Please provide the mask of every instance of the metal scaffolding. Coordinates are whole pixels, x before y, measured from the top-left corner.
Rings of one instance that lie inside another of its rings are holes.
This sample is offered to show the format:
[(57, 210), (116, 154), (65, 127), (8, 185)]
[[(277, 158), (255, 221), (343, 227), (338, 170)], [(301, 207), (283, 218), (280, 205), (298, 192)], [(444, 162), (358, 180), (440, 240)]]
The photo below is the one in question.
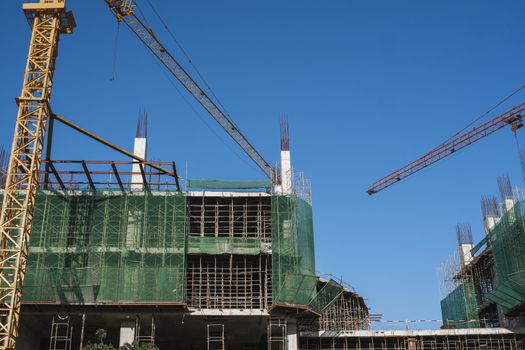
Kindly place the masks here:
[(365, 304), (363, 298), (352, 293), (342, 293), (336, 300), (323, 311), (319, 319), (319, 329), (327, 331), (360, 330), (366, 330), (370, 329), (370, 325), (368, 315), (368, 309)]
[(62, 316), (58, 315), (53, 317), (50, 337), (49, 350), (71, 350), (72, 343), (73, 327), (69, 316)]
[(225, 350), (225, 332), (223, 323), (207, 323), (207, 350)]
[(186, 278), (186, 300), (188, 306), (200, 309), (267, 309), (271, 303), (272, 288), (271, 275), (271, 261), (268, 255), (249, 256), (245, 255), (189, 255), (187, 259)]
[(252, 238), (268, 243), (271, 242), (272, 227), (271, 216), (271, 203), (270, 196), (260, 196), (255, 197), (223, 196), (192, 196), (188, 198), (188, 233), (190, 236), (213, 237)]
[(300, 348), (304, 350), (332, 350), (336, 349), (347, 350), (477, 350), (484, 349), (515, 350), (520, 349), (520, 344), (516, 339), (515, 335), (511, 334), (505, 335), (486, 335), (473, 333), (469, 335), (412, 335), (392, 336), (384, 334), (377, 336), (370, 336), (362, 335), (356, 336), (308, 337), (300, 337)]
[(287, 324), (286, 319), (280, 318), (269, 318), (267, 326), (267, 330), (268, 350), (286, 350), (287, 341), (286, 337), (287, 333)]

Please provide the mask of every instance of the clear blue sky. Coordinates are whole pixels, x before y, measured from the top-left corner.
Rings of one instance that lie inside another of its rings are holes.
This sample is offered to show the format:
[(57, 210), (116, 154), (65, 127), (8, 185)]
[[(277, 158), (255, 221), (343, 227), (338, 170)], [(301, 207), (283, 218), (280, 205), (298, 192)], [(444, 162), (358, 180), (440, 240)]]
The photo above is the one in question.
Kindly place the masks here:
[[(373, 313), (383, 313), (385, 318), (418, 319), (441, 318), (436, 267), (456, 247), (455, 226), (458, 222), (472, 223), (477, 241), (482, 235), (479, 199), (482, 194), (496, 194), (496, 176), (509, 172), (514, 184), (521, 184), (515, 141), (510, 131), (503, 130), (415, 178), (369, 198), (365, 191), (371, 182), (428, 151), (525, 82), (523, 13), (525, 5), (522, 1), (407, 1), (300, 0), (278, 1), (180, 1), (154, 0), (165, 19), (253, 144), (273, 163), (278, 158), (278, 126), (280, 114), (287, 113), (290, 123), (293, 164), (313, 181), (317, 270), (341, 276), (366, 298)], [(150, 113), (150, 155), (157, 159), (177, 161), (182, 172), (188, 160), (190, 178), (259, 179), (263, 176), (229, 149), (241, 153), (203, 111), (198, 115), (210, 125), (213, 133), (189, 106), (197, 107), (186, 93), (179, 95), (141, 44), (123, 27), (119, 42), (116, 80), (111, 81), (116, 25), (103, 0), (70, 0), (68, 6), (74, 11), (79, 26), (73, 36), (62, 36), (52, 102), (54, 111), (123, 146), (131, 148), (138, 109), (145, 106)], [(14, 97), (19, 95), (30, 31), (21, 12), (22, 0), (0, 2), (0, 19), (4, 27), (1, 37), (0, 142), (10, 145), (16, 109)], [(67, 130), (58, 126), (55, 158), (120, 159), (118, 156)], [(153, 23), (159, 35), (178, 57), (182, 57), (157, 22)], [(523, 92), (507, 106), (525, 99)]]

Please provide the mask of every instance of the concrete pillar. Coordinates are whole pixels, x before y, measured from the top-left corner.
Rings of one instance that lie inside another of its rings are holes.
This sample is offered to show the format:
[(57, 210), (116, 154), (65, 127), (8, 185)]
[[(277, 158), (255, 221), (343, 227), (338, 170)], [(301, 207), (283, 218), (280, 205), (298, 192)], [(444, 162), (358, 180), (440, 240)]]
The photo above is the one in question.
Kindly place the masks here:
[(502, 214), (505, 216), (508, 223), (514, 223), (516, 220), (516, 213), (512, 210), (515, 204), (514, 198), (512, 197), (508, 197), (504, 199), (503, 204), (504, 213)]
[(459, 252), (461, 267), (465, 267), (466, 266), (472, 261), (473, 257), (471, 253), (472, 247), (473, 249), (473, 244), (461, 244), (459, 247)]
[(407, 346), (408, 344), (407, 350), (417, 350), (417, 346), (418, 344), (417, 339), (413, 338), (408, 338), (407, 341)]
[(297, 326), (297, 322), (295, 318), (291, 318), (293, 319), (287, 319), (286, 328), (286, 344), (287, 350), (298, 350), (299, 346), (298, 341)]
[(510, 211), (513, 207), (515, 203), (514, 199), (510, 197), (507, 198), (506, 197), (503, 203), (503, 205), (505, 212), (506, 212)]
[(122, 320), (121, 323), (120, 330), (119, 347), (123, 346), (127, 343), (132, 345), (135, 340), (136, 322), (136, 320), (134, 319), (128, 319), (126, 320)]
[[(134, 141), (134, 149), (133, 153), (137, 156), (146, 159), (147, 143), (147, 139), (144, 137), (136, 137)], [(140, 170), (140, 166), (137, 164), (133, 164), (132, 169), (133, 174), (132, 177), (132, 183), (142, 183), (143, 179)], [(143, 186), (139, 184), (131, 184), (131, 191), (139, 191), (143, 190)]]
[(484, 231), (486, 235), (492, 230), (499, 221), (501, 219), (497, 216), (486, 216), (483, 221), (484, 223)]
[(281, 194), (287, 195), (292, 193), (292, 175), (291, 158), (289, 150), (281, 150)]

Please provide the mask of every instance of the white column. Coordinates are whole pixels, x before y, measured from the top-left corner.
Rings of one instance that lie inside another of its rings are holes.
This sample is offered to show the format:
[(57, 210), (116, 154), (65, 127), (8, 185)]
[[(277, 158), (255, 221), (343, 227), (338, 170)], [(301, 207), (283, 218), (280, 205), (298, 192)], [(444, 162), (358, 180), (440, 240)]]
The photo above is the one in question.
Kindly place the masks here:
[(466, 266), (472, 261), (473, 257), (471, 253), (472, 247), (473, 249), (473, 244), (461, 244), (459, 247), (459, 253), (461, 265), (461, 267), (465, 267)]
[[(146, 159), (147, 139), (140, 137), (136, 137), (134, 143), (134, 149), (133, 153), (137, 156)], [(132, 183), (142, 183), (143, 179), (140, 170), (140, 166), (137, 164), (133, 164), (132, 169), (133, 174), (132, 177)], [(139, 184), (131, 185), (131, 191), (139, 191), (143, 190), (143, 186)]]
[(289, 150), (282, 150), (281, 153), (281, 194), (287, 195), (292, 193), (292, 175), (291, 158)]
[(121, 323), (120, 330), (119, 347), (123, 346), (127, 343), (132, 345), (135, 340), (136, 319), (129, 319), (127, 320), (122, 320)]
[(503, 204), (505, 212), (506, 212), (510, 211), (513, 207), (515, 203), (514, 199), (512, 198), (506, 198)]
[(483, 221), (484, 223), (484, 230), (486, 235), (492, 230), (499, 221), (501, 219), (497, 216), (486, 216)]
[(298, 343), (297, 324), (296, 319), (287, 319), (286, 328), (286, 342), (287, 350), (298, 350)]

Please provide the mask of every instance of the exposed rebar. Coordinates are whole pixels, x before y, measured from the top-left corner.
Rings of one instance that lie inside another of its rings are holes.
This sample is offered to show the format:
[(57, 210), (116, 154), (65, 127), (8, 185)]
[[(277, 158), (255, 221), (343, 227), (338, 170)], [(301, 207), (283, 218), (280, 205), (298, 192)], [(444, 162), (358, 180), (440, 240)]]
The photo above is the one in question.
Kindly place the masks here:
[(503, 176), (498, 176), (497, 181), (501, 200), (503, 202), (508, 199), (513, 199), (512, 187), (511, 184), (510, 179), (508, 175), (501, 175)]
[(281, 151), (288, 151), (290, 150), (289, 131), (288, 122), (287, 118), (285, 114), (281, 117), (280, 132), (280, 136)]
[(136, 133), (136, 138), (147, 138), (147, 132), (148, 114), (145, 108), (143, 110), (139, 110), (139, 116), (138, 114)]
[(521, 169), (523, 178), (525, 179), (525, 147), (524, 149), (523, 147), (519, 149), (519, 154)]
[(498, 204), (498, 202), (496, 196), (489, 195), (485, 195), (483, 196), (482, 196), (480, 201), (481, 205), (481, 209), (483, 218), (490, 217), (499, 217), (500, 215)]
[(457, 224), (456, 228), (456, 232), (459, 246), (460, 245), (467, 244), (471, 244), (473, 243), (472, 230), (470, 224)]

